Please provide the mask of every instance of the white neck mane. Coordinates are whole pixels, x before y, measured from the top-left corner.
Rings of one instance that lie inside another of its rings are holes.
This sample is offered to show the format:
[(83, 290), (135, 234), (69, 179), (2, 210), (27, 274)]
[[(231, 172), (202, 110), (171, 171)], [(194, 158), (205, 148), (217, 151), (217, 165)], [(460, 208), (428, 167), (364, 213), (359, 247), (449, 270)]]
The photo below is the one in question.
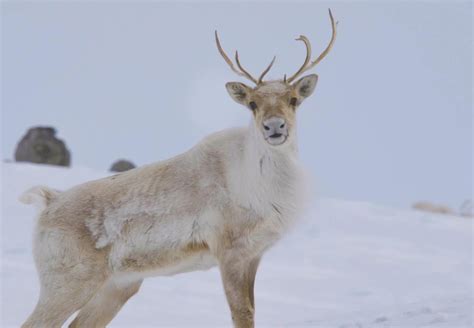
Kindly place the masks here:
[(248, 127), (241, 157), (231, 174), (231, 181), (234, 194), (240, 204), (255, 211), (259, 216), (266, 218), (275, 216), (284, 221), (298, 215), (305, 199), (304, 195), (306, 191), (304, 173), (298, 162), (298, 155), (295, 135), (290, 136), (284, 145), (278, 146), (271, 146), (265, 141), (253, 122)]

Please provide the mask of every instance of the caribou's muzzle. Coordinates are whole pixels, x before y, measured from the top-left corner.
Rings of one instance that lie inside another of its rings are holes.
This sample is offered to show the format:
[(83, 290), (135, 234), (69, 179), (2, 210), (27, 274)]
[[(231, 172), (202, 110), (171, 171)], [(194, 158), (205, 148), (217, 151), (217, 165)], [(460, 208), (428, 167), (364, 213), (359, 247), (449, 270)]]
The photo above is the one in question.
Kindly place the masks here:
[(288, 130), (287, 125), (284, 119), (280, 117), (273, 116), (263, 122), (263, 132), (265, 140), (273, 145), (278, 145), (283, 143), (286, 139), (288, 135)]

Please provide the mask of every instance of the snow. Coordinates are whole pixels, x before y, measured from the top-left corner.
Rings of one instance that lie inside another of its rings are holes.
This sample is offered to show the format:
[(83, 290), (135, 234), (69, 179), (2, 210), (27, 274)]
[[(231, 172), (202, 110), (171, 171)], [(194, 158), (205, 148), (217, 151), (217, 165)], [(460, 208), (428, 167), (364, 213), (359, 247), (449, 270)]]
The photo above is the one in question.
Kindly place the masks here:
[[(395, 327), (471, 327), (473, 323), (472, 244), (473, 220), (459, 217), (436, 215), (406, 210), (393, 209), (372, 204), (331, 199), (315, 200), (311, 209), (295, 229), (265, 255), (257, 275), (256, 288), (256, 327)], [(2, 170), (2, 294), (2, 327), (18, 327), (33, 309), (40, 289), (31, 254), (31, 239), (35, 218), (35, 208), (21, 204), (16, 200), (22, 192), (34, 185), (44, 184), (54, 188), (64, 189), (85, 181), (101, 177), (108, 174), (83, 168), (58, 168), (38, 165), (5, 163)], [(138, 294), (130, 300), (112, 322), (109, 327), (231, 327), (230, 316), (224, 296), (218, 271), (213, 269), (209, 271), (182, 274), (170, 277), (160, 277), (147, 279)]]

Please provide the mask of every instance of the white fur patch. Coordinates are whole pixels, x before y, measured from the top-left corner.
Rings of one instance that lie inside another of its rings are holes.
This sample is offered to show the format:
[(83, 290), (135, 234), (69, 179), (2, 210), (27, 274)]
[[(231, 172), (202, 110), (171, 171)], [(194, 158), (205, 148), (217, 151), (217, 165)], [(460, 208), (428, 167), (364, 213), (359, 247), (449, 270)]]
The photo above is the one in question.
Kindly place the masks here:
[(19, 201), (25, 204), (32, 204), (40, 211), (44, 210), (48, 206), (50, 202), (54, 200), (60, 192), (60, 191), (44, 186), (36, 186), (31, 188), (26, 191), (19, 197)]
[(256, 91), (257, 92), (261, 94), (275, 95), (280, 95), (285, 93), (288, 92), (288, 85), (284, 83), (281, 81), (271, 81), (267, 82), (261, 86), (260, 85)]

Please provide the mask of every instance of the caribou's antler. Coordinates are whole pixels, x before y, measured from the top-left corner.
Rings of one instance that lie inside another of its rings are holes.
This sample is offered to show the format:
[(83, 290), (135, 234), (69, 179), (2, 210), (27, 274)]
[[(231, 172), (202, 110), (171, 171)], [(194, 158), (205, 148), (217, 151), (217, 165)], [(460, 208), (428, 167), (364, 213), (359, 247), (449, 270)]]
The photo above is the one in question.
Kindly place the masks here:
[(276, 57), (277, 56), (274, 56), (268, 67), (263, 71), (258, 80), (258, 84), (262, 83), (263, 81), (263, 77), (266, 75), (273, 65), (275, 61)]
[(238, 51), (235, 52), (235, 61), (237, 65), (238, 70), (234, 65), (230, 59), (226, 54), (223, 49), (220, 43), (218, 36), (217, 31), (215, 31), (215, 38), (218, 50), (226, 62), (235, 73), (241, 76), (245, 77), (253, 82), (257, 85), (261, 84), (263, 82), (263, 78), (268, 72), (271, 68), (276, 58), (275, 56), (269, 65), (263, 72), (260, 76), (258, 80), (257, 80), (248, 72), (243, 68), (240, 62), (239, 58)]
[(304, 42), (307, 52), (305, 60), (303, 64), (300, 68), (295, 74), (288, 78), (285, 77), (284, 81), (288, 83), (292, 82), (299, 76), (304, 72), (312, 68), (318, 64), (329, 52), (332, 48), (335, 41), (336, 35), (336, 31), (337, 23), (334, 19), (331, 11), (329, 8), (329, 14), (331, 22), (332, 28), (332, 36), (330, 41), (328, 45), (324, 51), (311, 63), (311, 45), (307, 37), (303, 35), (296, 39), (296, 40)]

